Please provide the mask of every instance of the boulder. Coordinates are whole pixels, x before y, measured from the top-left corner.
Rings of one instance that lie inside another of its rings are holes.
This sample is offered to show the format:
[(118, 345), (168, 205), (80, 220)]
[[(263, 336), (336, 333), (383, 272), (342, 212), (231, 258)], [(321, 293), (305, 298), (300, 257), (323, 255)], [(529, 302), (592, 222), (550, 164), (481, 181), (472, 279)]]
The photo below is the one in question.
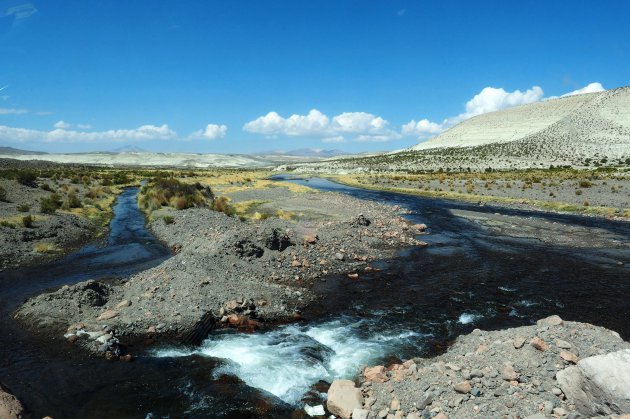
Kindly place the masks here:
[(563, 324), (563, 320), (557, 315), (553, 315), (546, 318), (538, 320), (537, 322), (537, 326), (558, 326)]
[(119, 312), (114, 310), (106, 310), (100, 314), (97, 318), (97, 320), (108, 320), (117, 317), (119, 314)]
[(630, 348), (615, 352), (585, 358), (577, 362), (577, 365), (569, 367), (558, 372), (556, 378), (567, 399), (576, 406), (579, 412), (587, 416), (619, 414), (630, 412)]
[(356, 388), (353, 382), (349, 380), (334, 380), (328, 391), (327, 410), (334, 415), (344, 419), (351, 419), (354, 409), (362, 409), (363, 405), (363, 397), (360, 389)]
[(23, 418), (25, 414), (23, 406), (17, 398), (9, 392), (7, 388), (1, 385), (0, 386), (0, 418), (5, 419), (19, 419)]
[(544, 351), (548, 349), (548, 345), (541, 339), (539, 337), (535, 337), (530, 341), (530, 345), (536, 349), (540, 351)]

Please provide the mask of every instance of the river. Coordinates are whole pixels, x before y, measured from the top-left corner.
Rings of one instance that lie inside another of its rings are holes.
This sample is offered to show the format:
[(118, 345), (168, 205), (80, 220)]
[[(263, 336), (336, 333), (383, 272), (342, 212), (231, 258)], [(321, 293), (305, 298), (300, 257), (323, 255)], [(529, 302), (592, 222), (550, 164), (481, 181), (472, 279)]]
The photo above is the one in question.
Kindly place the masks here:
[[(145, 230), (143, 221), (122, 216), (138, 210), (128, 198), (136, 193), (129, 189), (119, 200), (109, 242), (105, 247), (89, 247), (50, 267), (1, 274), (0, 293), (3, 319), (0, 326), (10, 345), (1, 349), (0, 377), (38, 414), (65, 417), (287, 417), (306, 402), (317, 403), (325, 387), (320, 381), (355, 376), (359, 366), (439, 353), (457, 336), (475, 328), (494, 329), (530, 324), (539, 318), (556, 313), (568, 320), (589, 322), (618, 331), (625, 339), (630, 338), (630, 311), (625, 298), (630, 290), (630, 223), (578, 216), (498, 208), (347, 187), (326, 180), (290, 178), (294, 181), (317, 189), (337, 191), (361, 198), (387, 202), (407, 209), (409, 220), (429, 224), (430, 234), (422, 237), (429, 247), (404, 250), (395, 258), (375, 264), (384, 270), (362, 275), (360, 281), (349, 281), (342, 276), (329, 277), (316, 287), (327, 298), (305, 311), (305, 321), (262, 333), (240, 334), (230, 331), (214, 332), (197, 348), (162, 347), (145, 352), (135, 363), (107, 363), (78, 353), (63, 342), (56, 347), (15, 330), (7, 314), (24, 298), (43, 289), (92, 277), (125, 275), (160, 262), (168, 254)], [(573, 238), (575, 245), (552, 244), (527, 235), (505, 234), (462, 213), (504, 217), (514, 223), (532, 226), (553, 226), (553, 233)], [(156, 251), (139, 264), (109, 251), (116, 246), (116, 226), (130, 225), (131, 237), (144, 237), (133, 244), (142, 255), (145, 246)]]

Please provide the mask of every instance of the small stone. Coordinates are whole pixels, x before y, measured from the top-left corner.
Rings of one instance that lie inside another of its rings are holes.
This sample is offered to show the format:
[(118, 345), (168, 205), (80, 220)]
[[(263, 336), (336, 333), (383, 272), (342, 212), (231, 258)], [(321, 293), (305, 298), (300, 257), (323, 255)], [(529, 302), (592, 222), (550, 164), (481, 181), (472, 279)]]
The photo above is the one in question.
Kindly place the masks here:
[(570, 343), (563, 340), (557, 339), (559, 340), (556, 340), (555, 344), (558, 348), (565, 349), (569, 349), (573, 346)]
[(537, 321), (537, 326), (558, 326), (563, 324), (563, 320), (557, 315), (553, 315), (546, 318)]
[(387, 408), (383, 408), (383, 409), (379, 411), (378, 416), (380, 418), (386, 418), (389, 413), (389, 409)]
[(456, 392), (464, 394), (470, 393), (472, 388), (471, 384), (467, 381), (463, 381), (454, 385), (453, 387)]
[(552, 412), (553, 412), (554, 415), (562, 416), (566, 416), (567, 415), (567, 411), (564, 408), (560, 407), (556, 407), (558, 408), (554, 408)]
[(461, 369), (461, 367), (455, 364), (449, 363), (448, 363), (444, 365), (446, 366), (446, 367), (454, 371), (460, 371)]
[(72, 344), (76, 342), (78, 338), (78, 336), (74, 334), (67, 336), (67, 341)]
[(481, 390), (479, 388), (475, 387), (474, 386), (471, 390), (471, 394), (476, 397), (479, 397), (481, 394)]
[(338, 260), (343, 261), (345, 257), (342, 253), (337, 252), (336, 254), (335, 252), (334, 258)]
[(384, 366), (376, 366), (374, 367), (369, 367), (365, 369), (363, 373), (364, 377), (367, 381), (376, 382), (380, 382), (380, 383), (384, 382), (388, 380), (388, 378), (386, 374), (386, 370)]
[(540, 351), (544, 351), (548, 349), (548, 345), (541, 339), (539, 337), (535, 337), (530, 341), (530, 345), (536, 349)]
[(147, 330), (148, 333), (156, 333), (156, 329), (155, 326), (150, 326)]
[(108, 320), (117, 317), (119, 314), (119, 312), (114, 310), (106, 310), (100, 314), (97, 318), (97, 320)]
[(553, 402), (547, 400), (543, 402), (543, 412), (546, 414), (551, 414), (553, 410), (554, 407)]
[(564, 360), (571, 363), (575, 363), (574, 364), (578, 362), (578, 358), (577, 355), (573, 354), (572, 352), (566, 351), (561, 351), (559, 355)]
[(123, 308), (131, 306), (132, 304), (130, 300), (124, 300), (117, 304), (116, 308)]
[(400, 404), (399, 400), (395, 397), (394, 397), (391, 402), (390, 405), (390, 410), (392, 411), (396, 411), (400, 410)]
[(470, 372), (470, 376), (473, 378), (483, 378), (484, 376), (484, 372), (479, 369), (474, 369)]
[(553, 387), (551, 390), (554, 395), (558, 396), (562, 395), (562, 391), (558, 388), (557, 387)]
[(522, 348), (526, 340), (525, 338), (521, 336), (518, 336), (514, 338), (513, 343), (514, 348), (518, 349)]
[(501, 372), (501, 376), (503, 380), (509, 381), (513, 381), (518, 379), (518, 375), (517, 373), (511, 365), (507, 365), (502, 368)]
[(443, 412), (439, 412), (435, 417), (434, 415), (434, 419), (448, 419), (448, 418)]
[(349, 279), (353, 279), (354, 280), (358, 279), (359, 275), (356, 273), (348, 273), (347, 276)]

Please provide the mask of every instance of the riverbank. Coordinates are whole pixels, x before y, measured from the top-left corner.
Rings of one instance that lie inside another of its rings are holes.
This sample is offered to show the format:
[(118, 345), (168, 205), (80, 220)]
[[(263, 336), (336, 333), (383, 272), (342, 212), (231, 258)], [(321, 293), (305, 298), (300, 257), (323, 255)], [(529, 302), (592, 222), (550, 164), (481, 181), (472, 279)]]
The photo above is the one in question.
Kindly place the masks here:
[(328, 411), (342, 418), (368, 418), (406, 418), (411, 419), (428, 417), (445, 418), (483, 417), (494, 418), (574, 418), (625, 414), (630, 412), (630, 388), (627, 381), (630, 374), (630, 343), (623, 341), (616, 332), (589, 324), (563, 321), (559, 316), (552, 316), (538, 321), (536, 325), (493, 331), (474, 330), (471, 334), (459, 336), (445, 354), (432, 358), (413, 358), (399, 364), (367, 367), (363, 371), (358, 389), (352, 382), (333, 383), (328, 393)]
[(512, 208), (537, 210), (605, 217), (611, 219), (630, 220), (630, 179), (627, 172), (558, 169), (545, 170), (499, 171), (484, 173), (429, 173), (417, 174), (385, 172), (381, 173), (351, 173), (347, 174), (317, 173), (316, 176), (324, 177), (346, 185), (374, 190), (408, 194), (433, 198), (439, 198)]

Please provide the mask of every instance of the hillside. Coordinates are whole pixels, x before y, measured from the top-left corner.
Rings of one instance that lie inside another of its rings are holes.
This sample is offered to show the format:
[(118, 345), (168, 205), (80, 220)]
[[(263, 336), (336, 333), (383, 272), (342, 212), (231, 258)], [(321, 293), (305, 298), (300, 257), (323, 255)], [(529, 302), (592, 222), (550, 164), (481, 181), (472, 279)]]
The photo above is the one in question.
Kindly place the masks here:
[(630, 90), (630, 86), (597, 93), (585, 94), (559, 98), (480, 115), (465, 121), (439, 135), (406, 150), (382, 156), (306, 165), (300, 165), (300, 170), (351, 170), (360, 171), (364, 169), (397, 170), (429, 170), (450, 169), (454, 170), (513, 169), (567, 165), (582, 167), (617, 165), (630, 165)]

